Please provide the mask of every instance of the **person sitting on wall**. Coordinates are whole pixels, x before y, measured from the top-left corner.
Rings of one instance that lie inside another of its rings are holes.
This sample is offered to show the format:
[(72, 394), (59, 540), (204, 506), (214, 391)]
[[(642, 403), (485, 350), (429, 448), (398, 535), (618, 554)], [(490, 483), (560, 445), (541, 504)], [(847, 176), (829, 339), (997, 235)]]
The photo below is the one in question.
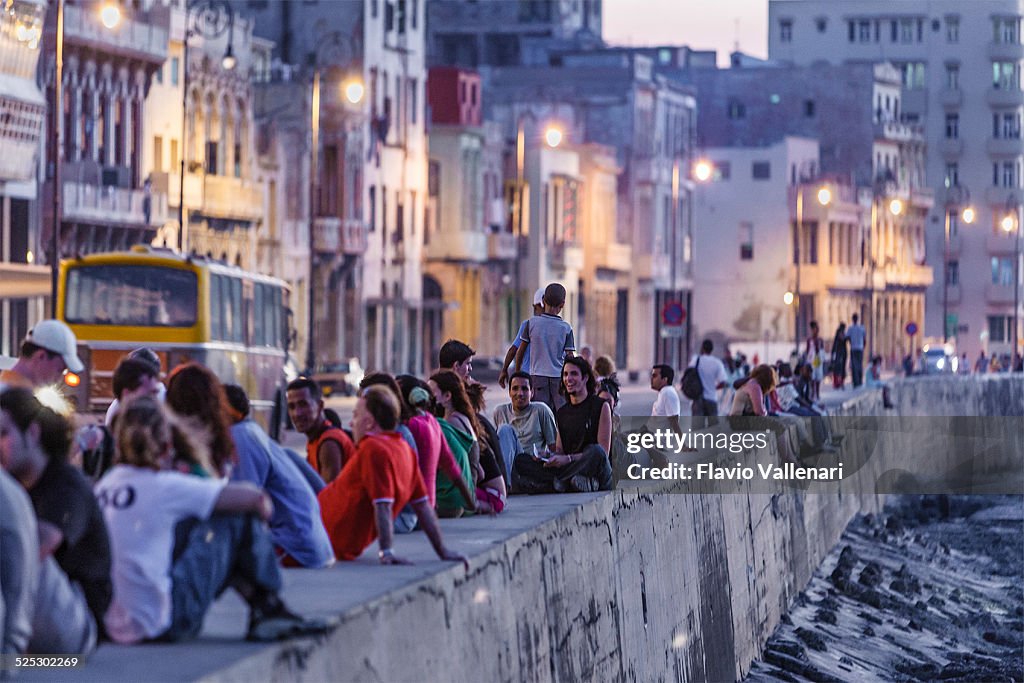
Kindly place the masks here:
[(328, 484), (334, 480), (348, 461), (355, 455), (355, 448), (352, 441), (340, 426), (328, 420), (325, 415), (323, 398), (320, 388), (316, 382), (309, 378), (299, 377), (288, 384), (286, 389), (287, 405), (289, 417), (295, 429), (307, 437), (307, 461), (320, 475), (324, 482)]

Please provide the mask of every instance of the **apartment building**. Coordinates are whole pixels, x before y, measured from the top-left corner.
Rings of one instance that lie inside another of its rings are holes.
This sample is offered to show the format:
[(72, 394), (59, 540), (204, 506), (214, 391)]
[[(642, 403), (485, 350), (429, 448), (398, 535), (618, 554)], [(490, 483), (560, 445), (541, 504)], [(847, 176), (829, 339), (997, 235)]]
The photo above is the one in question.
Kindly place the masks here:
[[(1012, 340), (1015, 290), (1019, 291), (1015, 231), (1020, 229), (1024, 148), (1020, 132), (1024, 93), (1021, 88), (1021, 65), (1024, 58), (1021, 30), (1024, 3), (1019, 0), (976, 0), (968, 4), (947, 0), (852, 0), (840, 3), (823, 0), (771, 0), (769, 7), (769, 58), (806, 66), (818, 62), (890, 62), (901, 74), (900, 108), (893, 114), (895, 122), (923, 126), (927, 150), (926, 177), (936, 199), (927, 217), (927, 262), (937, 275), (927, 294), (925, 335), (954, 337), (959, 349), (974, 357), (979, 352), (1009, 352)], [(977, 218), (969, 225), (961, 219), (963, 207), (973, 206)]]

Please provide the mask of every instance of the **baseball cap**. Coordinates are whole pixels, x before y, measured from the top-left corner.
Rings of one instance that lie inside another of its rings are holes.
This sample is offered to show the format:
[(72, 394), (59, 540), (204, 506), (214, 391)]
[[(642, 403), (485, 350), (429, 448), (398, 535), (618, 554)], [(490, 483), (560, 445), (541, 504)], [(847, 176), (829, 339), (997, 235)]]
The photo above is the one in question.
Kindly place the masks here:
[(533, 305), (543, 305), (543, 299), (545, 291), (545, 287), (542, 287), (537, 289), (534, 295), (533, 300)]
[(27, 334), (25, 340), (52, 353), (59, 354), (70, 372), (79, 373), (84, 370), (84, 365), (77, 355), (77, 342), (74, 334), (66, 324), (60, 321), (52, 319), (47, 319), (36, 324)]

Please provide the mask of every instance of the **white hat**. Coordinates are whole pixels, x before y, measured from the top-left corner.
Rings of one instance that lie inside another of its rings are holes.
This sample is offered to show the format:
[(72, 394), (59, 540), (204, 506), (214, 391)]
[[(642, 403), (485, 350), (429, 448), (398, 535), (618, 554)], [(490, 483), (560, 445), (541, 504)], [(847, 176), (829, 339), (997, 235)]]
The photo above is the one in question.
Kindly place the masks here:
[(70, 372), (79, 373), (84, 370), (84, 365), (77, 355), (77, 343), (75, 335), (65, 323), (51, 318), (37, 323), (27, 334), (25, 340), (52, 353), (60, 354)]
[(545, 287), (542, 287), (537, 289), (534, 295), (533, 300), (533, 305), (543, 305), (543, 299), (545, 291)]

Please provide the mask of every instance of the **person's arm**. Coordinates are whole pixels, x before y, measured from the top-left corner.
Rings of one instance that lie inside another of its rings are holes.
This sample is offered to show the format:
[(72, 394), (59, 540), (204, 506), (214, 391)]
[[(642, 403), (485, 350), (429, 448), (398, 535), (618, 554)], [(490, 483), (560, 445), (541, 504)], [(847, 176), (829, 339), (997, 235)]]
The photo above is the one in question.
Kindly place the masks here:
[(421, 527), (427, 536), (440, 560), (461, 562), (468, 572), (469, 566), (469, 560), (460, 553), (451, 550), (445, 547), (434, 509), (429, 505), (429, 499), (423, 498), (412, 503)]
[(759, 383), (755, 380), (751, 380), (746, 383), (745, 388), (750, 397), (754, 414), (758, 416), (767, 416), (764, 404), (764, 395)]
[(227, 483), (222, 489), (215, 502), (213, 512), (229, 513), (256, 514), (264, 521), (268, 521), (273, 513), (273, 505), (268, 495), (254, 485), (247, 483)]
[(40, 518), (37, 523), (37, 528), (39, 543), (39, 557), (40, 561), (54, 554), (64, 541), (64, 536), (59, 527)]
[[(508, 368), (517, 358), (517, 352), (519, 344), (517, 339), (508, 349), (504, 358), (502, 368), (498, 378), (498, 382), (501, 388), (505, 389), (508, 378)], [(517, 364), (514, 370), (518, 370), (519, 365)]]
[[(602, 406), (599, 420), (598, 437), (598, 444), (604, 448), (606, 454), (610, 454), (611, 450), (612, 424), (610, 404), (605, 401)], [(672, 420), (677, 429), (679, 428), (678, 415)]]
[(520, 340), (515, 356), (514, 362), (517, 370), (523, 366), (523, 362), (525, 357), (525, 353), (530, 343), (528, 340)]
[(388, 500), (375, 501), (375, 521), (380, 551), (380, 563), (384, 565), (409, 565), (413, 562), (393, 554), (392, 548), (393, 544), (393, 526), (392, 501)]
[(332, 439), (326, 439), (319, 446), (317, 454), (318, 468), (318, 472), (325, 483), (329, 483), (337, 477), (342, 467), (342, 450), (340, 444), (336, 441)]
[(721, 389), (727, 386), (728, 381), (728, 377), (723, 363), (719, 363), (717, 367), (717, 373), (715, 378), (716, 384), (716, 389)]
[(542, 437), (550, 452), (557, 452), (561, 449), (558, 445), (558, 433), (554, 415), (550, 408), (547, 404), (539, 403), (542, 413), (540, 421)]

